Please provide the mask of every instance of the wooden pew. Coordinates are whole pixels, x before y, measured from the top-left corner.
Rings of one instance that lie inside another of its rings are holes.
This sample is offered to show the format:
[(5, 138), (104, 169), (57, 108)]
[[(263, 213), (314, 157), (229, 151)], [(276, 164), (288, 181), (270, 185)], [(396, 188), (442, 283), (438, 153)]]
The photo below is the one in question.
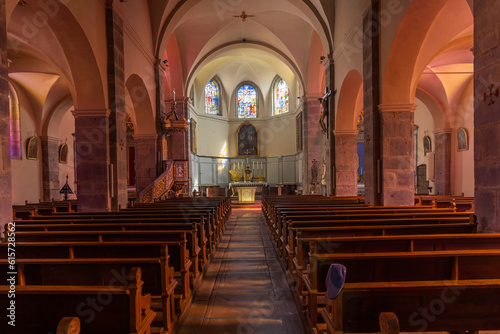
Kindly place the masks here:
[(16, 245), (23, 242), (30, 243), (36, 243), (40, 242), (45, 243), (69, 243), (73, 242), (75, 245), (79, 243), (99, 243), (108, 244), (110, 243), (121, 244), (123, 248), (129, 247), (132, 242), (155, 242), (161, 245), (168, 245), (171, 257), (171, 262), (179, 279), (182, 292), (184, 298), (189, 298), (191, 291), (191, 281), (189, 273), (193, 263), (189, 258), (189, 253), (187, 246), (186, 232), (178, 231), (150, 230), (152, 231), (76, 231), (20, 232), (16, 232)]
[(300, 236), (297, 237), (296, 255), (293, 261), (294, 267), (297, 271), (297, 276), (300, 277), (303, 270), (307, 265), (309, 261), (310, 243), (315, 245), (317, 254), (352, 253), (393, 252), (410, 252), (433, 251), (460, 250), (493, 250), (500, 249), (500, 233), (468, 233), (466, 234), (436, 234), (424, 235), (420, 234), (412, 235), (359, 236), (353, 237), (311, 237), (307, 238)]
[[(143, 273), (147, 279), (145, 288), (156, 297), (154, 299), (163, 309), (164, 328), (170, 328), (169, 319), (175, 322), (176, 312), (181, 313), (185, 311), (191, 291), (189, 287), (189, 270), (191, 266), (190, 260), (185, 269), (179, 269), (176, 261), (181, 261), (173, 254), (168, 254), (165, 242), (141, 241), (125, 242), (56, 242), (52, 243), (36, 242), (16, 242), (16, 253), (17, 261), (20, 265), (19, 270), (19, 280), (25, 277), (23, 268), (25, 264), (29, 265), (39, 261), (40, 269), (32, 266), (26, 269), (31, 270), (28, 274), (34, 282), (40, 283), (42, 279), (41, 274), (36, 274), (43, 270), (47, 271), (51, 267), (70, 266), (79, 261), (81, 266), (91, 263), (99, 264), (102, 268), (101, 272), (90, 275), (80, 275), (69, 272), (59, 278), (50, 272), (45, 273), (48, 280), (56, 280), (55, 283), (62, 283), (56, 279), (63, 279), (67, 276), (86, 284), (98, 282), (100, 273), (104, 274), (101, 279), (107, 284), (114, 276), (110, 277), (113, 264), (118, 265), (124, 268), (138, 262), (144, 269)], [(7, 243), (0, 243), (0, 248), (3, 252), (0, 256), (0, 263), (6, 266), (7, 260)], [(3, 279), (2, 275), (8, 271), (2, 271), (0, 275), (0, 279)], [(184, 284), (178, 285), (178, 280)], [(25, 284), (21, 280), (20, 284)]]
[[(171, 224), (199, 224), (198, 229), (199, 233), (198, 240), (203, 241), (200, 245), (203, 255), (202, 260), (205, 264), (208, 254), (215, 250), (216, 235), (217, 231), (212, 214), (206, 211), (191, 212), (190, 216), (175, 211), (171, 212), (162, 212), (140, 211), (131, 213), (119, 212), (99, 213), (91, 212), (72, 214), (66, 214), (60, 215), (56, 213), (52, 216), (48, 217), (33, 217), (29, 220), (35, 220), (42, 224), (91, 223), (93, 224), (119, 222), (117, 223), (138, 223), (142, 224), (146, 223)], [(16, 221), (16, 224), (35, 224), (35, 222), (26, 222)]]
[[(18, 259), (16, 262), (18, 273), (16, 285), (22, 286), (29, 285), (78, 285), (117, 286), (124, 285), (126, 275), (131, 269), (140, 265), (144, 281), (143, 292), (151, 295), (152, 302), (151, 308), (160, 310), (162, 317), (162, 327), (165, 333), (171, 332), (176, 319), (174, 292), (178, 283), (174, 278), (174, 268), (169, 266), (169, 256), (166, 246), (160, 258), (155, 257), (149, 258), (87, 258), (69, 259), (37, 258), (33, 259), (27, 258)], [(8, 260), (0, 260), (0, 268), (8, 273)]]
[(346, 283), (389, 282), (422, 281), (437, 281), (487, 279), (495, 279), (500, 277), (500, 250), (471, 250), (404, 252), (351, 253), (317, 254), (315, 246), (311, 245), (310, 272), (303, 279), (308, 292), (308, 312), (312, 327), (317, 325), (318, 297), (324, 297), (326, 290), (326, 280), (328, 269), (333, 262), (342, 264), (347, 267)]
[(333, 220), (335, 219), (312, 221), (287, 221), (287, 227), (288, 233), (282, 237), (282, 242), (286, 243), (282, 255), (284, 259), (287, 259), (288, 269), (292, 268), (292, 262), (295, 255), (296, 243), (296, 239), (299, 233), (303, 236), (349, 236), (372, 235), (416, 234), (460, 233), (469, 233), (477, 231), (477, 224), (474, 216), (465, 216), (467, 217), (447, 218), (434, 218), (430, 217), (420, 218), (397, 218), (391, 219)]
[(376, 211), (368, 213), (362, 210), (349, 213), (341, 212), (302, 214), (287, 215), (282, 218), (282, 223), (277, 226), (282, 228), (276, 232), (280, 238), (276, 241), (279, 247), (281, 242), (286, 242), (290, 225), (303, 226), (300, 222), (318, 222), (318, 226), (325, 224), (329, 225), (328, 221), (336, 224), (340, 221), (358, 221), (361, 225), (364, 221), (366, 225), (370, 225), (378, 221), (378, 225), (384, 225), (393, 223), (398, 223), (402, 220), (407, 220), (411, 223), (417, 224), (421, 222), (428, 223), (436, 219), (443, 219), (440, 221), (446, 223), (455, 219), (468, 219), (474, 222), (476, 221), (476, 217), (470, 213), (457, 213), (446, 211), (429, 212), (426, 210), (421, 212), (417, 211), (409, 210), (409, 212), (396, 210), (386, 210)]
[[(135, 268), (130, 274), (128, 286), (120, 287), (96, 286), (16, 286), (15, 309), (16, 323), (15, 329), (16, 333), (51, 333), (56, 329), (61, 318), (65, 317), (72, 313), (81, 317), (81, 327), (82, 333), (106, 334), (111, 333), (127, 333), (150, 334), (150, 326), (156, 314), (150, 308), (150, 295), (142, 295), (141, 269)], [(12, 333), (12, 328), (5, 319), (0, 324), (0, 333)], [(6, 310), (10, 302), (9, 298), (0, 298), (0, 307)], [(2, 285), (0, 289), (0, 294), (5, 295), (9, 292), (10, 286)]]
[[(22, 221), (13, 221), (16, 225), (16, 231), (19, 233), (18, 238), (24, 236), (26, 231), (87, 231), (91, 230), (100, 231), (130, 231), (139, 230), (146, 231), (151, 230), (182, 231), (186, 232), (187, 242), (187, 248), (189, 251), (191, 260), (194, 265), (193, 271), (194, 279), (196, 279), (202, 267), (208, 263), (207, 240), (205, 233), (206, 225), (202, 216), (199, 222), (196, 218), (191, 221), (186, 219), (154, 218), (137, 219), (133, 218), (124, 218), (120, 216), (110, 216), (104, 216), (108, 219), (75, 219), (68, 221), (62, 219), (50, 220)], [(5, 230), (6, 236), (9, 231), (9, 226), (5, 225)], [(37, 238), (31, 235), (32, 240)]]
[(497, 304), (500, 299), (500, 279), (476, 279), (474, 280), (386, 282), (364, 283), (346, 283), (336, 300), (328, 300), (327, 306), (321, 310), (321, 315), (325, 322), (320, 333), (371, 333), (396, 334), (400, 332), (440, 332), (463, 333), (476, 333), (481, 330), (500, 330), (500, 309)]

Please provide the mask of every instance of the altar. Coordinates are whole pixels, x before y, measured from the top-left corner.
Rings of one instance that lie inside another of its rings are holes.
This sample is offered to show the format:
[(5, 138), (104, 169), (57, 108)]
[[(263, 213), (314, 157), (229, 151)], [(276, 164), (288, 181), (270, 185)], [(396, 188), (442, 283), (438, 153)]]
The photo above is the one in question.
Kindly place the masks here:
[(229, 184), (229, 189), (232, 193), (234, 195), (238, 194), (238, 202), (255, 202), (255, 195), (258, 189), (261, 191), (263, 187), (267, 186), (267, 182), (234, 182)]

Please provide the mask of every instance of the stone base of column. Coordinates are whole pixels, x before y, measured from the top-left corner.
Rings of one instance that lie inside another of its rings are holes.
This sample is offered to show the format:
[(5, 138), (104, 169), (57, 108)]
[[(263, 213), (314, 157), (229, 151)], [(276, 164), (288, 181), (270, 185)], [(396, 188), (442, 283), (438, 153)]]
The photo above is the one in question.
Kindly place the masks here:
[(356, 196), (357, 194), (357, 150), (357, 135), (356, 131), (342, 132), (336, 131), (336, 196)]
[(382, 205), (387, 206), (410, 206), (414, 205), (415, 184), (414, 177), (414, 114), (415, 105), (380, 105), (379, 109), (381, 113), (381, 125), (382, 147), (381, 157), (382, 175)]
[(75, 110), (73, 113), (75, 117), (76, 163), (77, 181), (77, 197), (78, 211), (82, 212), (97, 211), (109, 211), (111, 207), (111, 200), (110, 169), (108, 135), (108, 122), (109, 110)]
[(45, 136), (40, 138), (41, 140), (42, 169), (43, 185), (43, 201), (50, 201), (53, 199), (59, 200), (61, 195), (60, 193), (59, 180), (59, 139), (53, 137)]
[(135, 163), (136, 187), (137, 197), (143, 189), (144, 189), (156, 179), (156, 154), (157, 134), (152, 135), (134, 135), (134, 142), (136, 150)]
[(435, 177), (435, 193), (439, 195), (447, 195), (451, 193), (451, 130), (443, 130), (439, 131), (434, 131), (435, 149), (434, 167)]

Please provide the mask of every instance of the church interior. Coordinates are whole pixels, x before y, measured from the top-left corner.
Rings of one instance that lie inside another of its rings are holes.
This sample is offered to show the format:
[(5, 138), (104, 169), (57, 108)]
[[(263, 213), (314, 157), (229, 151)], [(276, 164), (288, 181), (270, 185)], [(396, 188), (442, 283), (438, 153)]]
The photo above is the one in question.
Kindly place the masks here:
[(0, 0), (0, 185), (1, 309), (8, 312), (0, 324), (1, 333), (162, 333), (314, 333), (485, 332), (500, 331), (500, 61), (500, 2), (487, 0)]

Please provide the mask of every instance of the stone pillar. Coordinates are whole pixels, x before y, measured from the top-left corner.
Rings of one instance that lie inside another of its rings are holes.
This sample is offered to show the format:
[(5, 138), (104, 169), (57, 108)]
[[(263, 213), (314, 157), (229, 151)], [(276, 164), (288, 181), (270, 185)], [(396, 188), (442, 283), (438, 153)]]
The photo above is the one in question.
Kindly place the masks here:
[(76, 159), (77, 181), (77, 195), (78, 211), (82, 212), (95, 211), (109, 211), (111, 207), (110, 193), (111, 187), (109, 176), (109, 151), (108, 134), (109, 124), (108, 119), (110, 110), (106, 109), (101, 110), (74, 110), (73, 114), (75, 117), (75, 144), (76, 150), (75, 155)]
[(124, 63), (123, 20), (117, 13), (114, 8), (114, 2), (106, 8), (106, 24), (107, 58), (108, 92), (109, 110), (110, 108), (109, 127), (110, 161), (113, 171), (112, 176), (113, 180), (112, 185), (113, 189), (112, 193), (111, 210), (117, 210), (119, 205), (125, 206), (127, 203), (127, 174), (126, 129), (125, 90)]
[(380, 114), (378, 108), (380, 101), (380, 93), (379, 28), (378, 22), (374, 13), (379, 13), (379, 0), (372, 0), (370, 7), (364, 14), (363, 23), (363, 88), (364, 122), (364, 129), (365, 143), (364, 147), (365, 171), (365, 202), (369, 202), (372, 205), (381, 205), (381, 188), (379, 170), (381, 156), (380, 131)]
[(316, 180), (317, 184), (315, 186), (314, 194), (321, 194), (321, 176), (320, 174), (322, 162), (322, 151), (324, 143), (324, 135), (321, 131), (321, 127), (319, 122), (321, 110), (321, 106), (318, 100), (319, 96), (307, 96), (303, 104), (303, 178), (303, 194), (311, 194), (313, 188), (311, 184), (312, 180), (312, 173), (311, 169), (313, 165), (313, 160), (317, 161), (316, 165), (318, 169), (318, 176)]
[(135, 151), (135, 163), (136, 185), (137, 196), (139, 196), (140, 192), (144, 189), (156, 179), (156, 156), (157, 134), (152, 135), (134, 135)]
[(43, 201), (50, 201), (53, 199), (59, 200), (61, 196), (59, 182), (59, 139), (54, 137), (40, 136), (41, 142), (42, 169), (43, 191)]
[(500, 2), (488, 0), (474, 0), (474, 90), (475, 100), (474, 123), (474, 158), (475, 180), (475, 211), (480, 230), (500, 232), (500, 145), (500, 99), (492, 93), (499, 89), (500, 75), (500, 45), (499, 41), (500, 25), (498, 18), (500, 14)]
[(435, 193), (439, 195), (446, 195), (451, 194), (451, 129), (446, 129), (444, 130), (438, 130), (434, 131), (435, 149), (434, 165), (435, 187)]
[(387, 206), (410, 205), (414, 205), (415, 184), (414, 177), (414, 111), (417, 105), (409, 104), (407, 105), (383, 105), (379, 106), (381, 117), (382, 149), (381, 155), (382, 201), (382, 205)]
[(1, 61), (0, 66), (0, 190), (0, 232), (3, 231), (4, 224), (12, 219), (12, 179), (10, 153), (10, 124), (8, 71), (7, 54), (6, 14), (5, 5), (5, 0), (0, 0), (0, 57)]
[(161, 124), (161, 120), (165, 115), (165, 94), (164, 90), (165, 74), (165, 67), (161, 59), (156, 59), (155, 66), (155, 74), (156, 96), (156, 128), (158, 136), (157, 136), (156, 171), (158, 177), (163, 171), (163, 160), (166, 160), (167, 152), (168, 147), (166, 141), (162, 133)]
[[(189, 160), (189, 132), (182, 132), (180, 133), (170, 133), (167, 138), (168, 148), (168, 155), (169, 159), (176, 160)], [(186, 120), (188, 116), (188, 102), (183, 100), (176, 100), (176, 112), (180, 119), (182, 115)], [(166, 113), (170, 113), (172, 105), (172, 100), (166, 103), (167, 110)]]
[(357, 163), (358, 165), (357, 156), (357, 131), (335, 131), (336, 143), (336, 196), (357, 196)]

